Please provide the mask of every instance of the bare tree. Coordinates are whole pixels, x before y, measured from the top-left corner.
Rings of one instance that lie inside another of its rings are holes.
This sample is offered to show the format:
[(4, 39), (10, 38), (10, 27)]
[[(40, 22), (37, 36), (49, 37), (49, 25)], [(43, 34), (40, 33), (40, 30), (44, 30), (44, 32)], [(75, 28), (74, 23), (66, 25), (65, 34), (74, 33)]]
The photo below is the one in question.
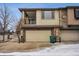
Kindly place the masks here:
[(2, 39), (3, 43), (5, 40), (5, 36), (7, 30), (8, 32), (8, 28), (12, 29), (14, 26), (13, 26), (15, 22), (14, 23), (15, 20), (12, 14), (12, 13), (8, 7), (4, 4), (5, 5), (1, 6), (0, 11), (0, 26), (3, 32), (3, 41)]
[(21, 20), (17, 23), (16, 28), (16, 32), (18, 39), (18, 43), (22, 42), (21, 41), (21, 37), (20, 35), (21, 31), (20, 33), (21, 29), (21, 21), (23, 20)]

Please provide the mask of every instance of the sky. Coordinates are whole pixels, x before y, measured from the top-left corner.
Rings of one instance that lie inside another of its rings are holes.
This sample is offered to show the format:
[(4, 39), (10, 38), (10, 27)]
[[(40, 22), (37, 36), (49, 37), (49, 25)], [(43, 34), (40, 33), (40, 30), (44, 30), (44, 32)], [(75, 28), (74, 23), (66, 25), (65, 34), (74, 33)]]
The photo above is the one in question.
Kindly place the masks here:
[[(20, 20), (21, 14), (21, 13), (18, 8), (57, 8), (69, 6), (79, 6), (79, 3), (6, 3), (6, 6), (11, 10), (13, 14), (16, 18), (17, 22)], [(2, 4), (4, 3), (0, 3), (0, 6), (4, 5)]]

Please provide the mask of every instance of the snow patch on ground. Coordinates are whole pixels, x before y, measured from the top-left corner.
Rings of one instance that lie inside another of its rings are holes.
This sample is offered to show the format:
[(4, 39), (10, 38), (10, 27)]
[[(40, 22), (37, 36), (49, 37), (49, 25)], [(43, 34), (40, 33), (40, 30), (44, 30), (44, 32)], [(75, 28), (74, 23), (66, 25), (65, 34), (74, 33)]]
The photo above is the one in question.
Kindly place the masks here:
[(79, 44), (61, 44), (57, 45), (54, 46), (53, 44), (52, 47), (48, 48), (44, 48), (44, 49), (31, 52), (19, 52), (5, 53), (0, 53), (0, 55), (6, 55), (19, 56), (79, 56)]

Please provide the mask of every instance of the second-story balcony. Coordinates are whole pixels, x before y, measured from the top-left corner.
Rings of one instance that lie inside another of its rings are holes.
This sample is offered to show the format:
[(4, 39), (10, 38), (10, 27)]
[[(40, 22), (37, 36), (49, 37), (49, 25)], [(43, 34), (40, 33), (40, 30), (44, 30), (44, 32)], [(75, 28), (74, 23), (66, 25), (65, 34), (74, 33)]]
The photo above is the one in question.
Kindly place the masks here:
[(27, 24), (28, 25), (32, 24), (36, 24), (36, 12), (34, 11), (29, 11), (25, 13), (23, 14), (25, 14), (24, 17), (24, 22), (22, 22), (26, 25)]

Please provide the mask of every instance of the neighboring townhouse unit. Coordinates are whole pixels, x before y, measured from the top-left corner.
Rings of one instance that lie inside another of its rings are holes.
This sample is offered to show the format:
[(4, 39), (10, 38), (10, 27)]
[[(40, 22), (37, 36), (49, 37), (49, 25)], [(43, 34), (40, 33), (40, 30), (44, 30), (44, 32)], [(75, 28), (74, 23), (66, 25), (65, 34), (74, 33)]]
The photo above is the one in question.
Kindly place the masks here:
[(22, 16), (20, 22), (20, 29), (21, 35), (26, 42), (48, 42), (50, 41), (49, 37), (52, 35), (58, 36), (57, 37), (57, 41), (60, 37), (61, 39), (61, 41), (79, 41), (79, 7), (77, 6), (68, 6), (70, 7), (58, 8), (19, 8), (19, 9), (22, 14)]

